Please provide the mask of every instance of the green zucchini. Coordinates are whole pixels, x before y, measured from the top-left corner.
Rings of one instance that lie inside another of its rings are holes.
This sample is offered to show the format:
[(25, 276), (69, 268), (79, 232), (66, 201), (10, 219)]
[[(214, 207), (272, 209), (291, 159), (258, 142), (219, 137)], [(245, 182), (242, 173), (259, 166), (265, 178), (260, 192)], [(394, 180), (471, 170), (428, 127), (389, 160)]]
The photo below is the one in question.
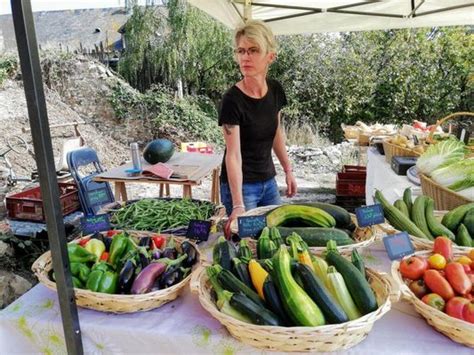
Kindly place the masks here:
[(347, 315), (334, 298), (324, 284), (306, 264), (297, 263), (294, 271), (295, 277), (299, 278), (301, 285), (305, 291), (311, 298), (321, 309), (325, 317), (330, 324), (335, 324), (347, 322), (349, 319)]
[(471, 237), (474, 238), (474, 208), (470, 210), (469, 210), (464, 217), (462, 223), (464, 224), (468, 231)]
[(419, 229), (421, 229), (426, 236), (431, 240), (434, 240), (433, 236), (432, 236), (427, 224), (426, 217), (426, 212), (425, 214), (427, 198), (426, 196), (418, 196), (415, 200), (413, 206), (411, 214), (411, 219)]
[(271, 211), (266, 215), (267, 226), (271, 227), (274, 226), (284, 226), (290, 223), (297, 226), (304, 226), (325, 227), (330, 228), (336, 226), (336, 221), (330, 214), (319, 208), (301, 205), (283, 205)]
[(336, 223), (335, 227), (345, 229), (345, 228), (350, 229), (348, 228), (352, 225), (352, 221), (350, 213), (342, 207), (326, 203), (318, 202), (314, 202), (310, 203), (305, 203), (302, 205), (309, 206), (319, 208), (323, 210), (328, 213), (335, 219)]
[(253, 258), (252, 253), (248, 244), (248, 243), (247, 239), (243, 238), (239, 243), (238, 258), (243, 262), (247, 264), (248, 264), (249, 260)]
[(364, 262), (362, 258), (358, 252), (357, 249), (354, 248), (352, 251), (351, 256), (351, 261), (354, 266), (361, 272), (365, 279), (366, 278), (367, 279), (366, 275), (365, 266)]
[(316, 304), (296, 282), (291, 273), (290, 260), (290, 256), (286, 247), (282, 244), (272, 259), (273, 269), (273, 275), (278, 286), (284, 308), (286, 313), (297, 326), (317, 326), (325, 324), (325, 319), (323, 314)]
[[(257, 304), (264, 306), (264, 305), (257, 293), (247, 286), (228, 270), (221, 268), (218, 273), (217, 278), (222, 287), (227, 290), (236, 293), (240, 292), (244, 294), (253, 301)], [(212, 267), (216, 268), (217, 264)]]
[(408, 210), (409, 214), (409, 217), (411, 214), (413, 205), (412, 194), (411, 188), (409, 187), (404, 190), (403, 196), (403, 200)]
[(407, 206), (403, 200), (401, 199), (399, 199), (394, 202), (394, 206), (404, 214), (405, 216), (410, 217), (410, 213)]
[(434, 237), (443, 236), (447, 237), (453, 241), (455, 240), (455, 236), (453, 232), (451, 232), (448, 228), (443, 225), (435, 218), (434, 213), (434, 202), (432, 198), (427, 198), (426, 202), (425, 215), (427, 224), (430, 231)]
[(280, 233), (277, 228), (278, 227), (271, 227), (270, 230), (270, 238), (275, 244), (276, 248), (279, 248), (280, 245), (284, 244), (284, 241), (280, 234)]
[(308, 246), (312, 247), (319, 246), (325, 246), (330, 239), (336, 241), (338, 246), (344, 245), (353, 244), (354, 242), (347, 233), (339, 229), (333, 228), (309, 227), (278, 227), (279, 232), (284, 239), (293, 233), (298, 234)]
[(467, 229), (463, 223), (461, 223), (458, 228), (455, 241), (457, 245), (462, 246), (471, 247), (472, 245), (472, 239)]
[(250, 288), (253, 289), (253, 285), (249, 274), (248, 265), (240, 260), (239, 258), (233, 258), (233, 272), (236, 277), (246, 285)]
[(328, 243), (328, 249), (326, 259), (329, 265), (335, 266), (338, 272), (342, 275), (346, 285), (358, 309), (364, 314), (370, 313), (378, 308), (375, 295), (368, 282), (357, 268), (348, 260), (339, 254), (334, 243), (332, 241)]
[(213, 252), (213, 260), (214, 264), (218, 264), (222, 266), (225, 270), (232, 270), (232, 259), (237, 256), (237, 252), (235, 247), (232, 242), (226, 240), (224, 236), (218, 238), (217, 242), (214, 247)]
[(264, 259), (271, 258), (275, 252), (277, 248), (274, 243), (270, 238), (269, 233), (270, 235), (270, 229), (267, 227), (265, 227), (262, 232), (258, 239), (257, 244), (257, 253), (258, 259)]
[(280, 318), (284, 326), (289, 326), (294, 325), (288, 316), (285, 311), (276, 286), (270, 274), (269, 274), (265, 280), (263, 284), (263, 293), (265, 301), (271, 311)]
[(410, 234), (421, 238), (428, 239), (424, 232), (419, 228), (407, 217), (395, 207), (390, 204), (379, 190), (376, 190), (375, 195), (375, 199), (381, 204), (386, 218), (392, 226), (401, 231), (405, 231)]
[(452, 231), (452, 232), (456, 232), (465, 215), (471, 210), (474, 209), (474, 201), (473, 203), (469, 203), (464, 205), (459, 206), (450, 211), (445, 215), (443, 216), (442, 221), (441, 223)]
[(251, 319), (254, 324), (263, 325), (274, 326), (278, 326), (282, 325), (281, 320), (272, 312), (260, 304), (256, 304), (249, 298), (245, 294), (239, 293), (234, 293), (231, 298), (229, 304), (235, 309), (246, 316)]
[(337, 300), (339, 304), (345, 312), (350, 320), (354, 320), (360, 318), (362, 315), (360, 311), (357, 307), (348, 289), (344, 279), (342, 275), (338, 272), (334, 266), (330, 266), (328, 269), (328, 279), (327, 284), (329, 289), (331, 293)]

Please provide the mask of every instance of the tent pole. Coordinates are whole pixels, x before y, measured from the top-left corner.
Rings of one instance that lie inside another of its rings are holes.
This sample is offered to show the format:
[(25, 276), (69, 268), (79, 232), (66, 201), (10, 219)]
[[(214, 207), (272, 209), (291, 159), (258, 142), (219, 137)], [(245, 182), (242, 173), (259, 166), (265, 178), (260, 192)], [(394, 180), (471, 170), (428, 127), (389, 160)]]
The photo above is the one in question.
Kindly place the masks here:
[(247, 22), (252, 19), (252, 1), (250, 0), (245, 0), (244, 5), (244, 22)]
[(39, 173), (41, 193), (45, 211), (48, 236), (55, 275), (66, 346), (68, 354), (83, 354), (81, 335), (71, 276), (66, 243), (66, 237), (59, 194), (59, 188), (55, 170), (54, 159), (41, 71), (33, 17), (30, 0), (11, 0), (12, 15), (22, 74), (36, 161)]

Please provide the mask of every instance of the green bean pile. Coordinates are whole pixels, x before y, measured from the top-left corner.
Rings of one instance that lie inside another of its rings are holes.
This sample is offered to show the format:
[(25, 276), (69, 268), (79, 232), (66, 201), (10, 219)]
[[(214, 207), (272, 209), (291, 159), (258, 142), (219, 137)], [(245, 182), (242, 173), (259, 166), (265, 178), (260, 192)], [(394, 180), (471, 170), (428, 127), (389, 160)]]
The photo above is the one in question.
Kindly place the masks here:
[(194, 201), (190, 199), (173, 199), (169, 200), (163, 199), (143, 199), (120, 208), (120, 209), (111, 211), (112, 213), (111, 221), (117, 228), (158, 232), (179, 227), (187, 226), (192, 219), (205, 220), (209, 219), (214, 213), (214, 206), (211, 202), (203, 201)]

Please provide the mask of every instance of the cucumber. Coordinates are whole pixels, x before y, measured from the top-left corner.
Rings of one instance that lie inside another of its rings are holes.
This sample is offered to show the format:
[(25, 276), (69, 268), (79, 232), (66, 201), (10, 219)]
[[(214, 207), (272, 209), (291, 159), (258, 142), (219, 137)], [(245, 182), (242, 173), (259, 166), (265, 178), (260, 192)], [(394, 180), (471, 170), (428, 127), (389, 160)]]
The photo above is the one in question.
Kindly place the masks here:
[(243, 293), (255, 303), (263, 307), (264, 307), (264, 303), (261, 300), (257, 293), (247, 286), (228, 270), (222, 269), (217, 276), (218, 281), (224, 289), (236, 293)]
[(409, 215), (411, 215), (412, 205), (413, 207), (412, 193), (411, 188), (407, 188), (404, 190), (403, 197), (403, 201), (404, 201), (409, 213)]
[(335, 240), (338, 246), (353, 244), (354, 242), (346, 232), (339, 229), (333, 228), (307, 227), (277, 227), (283, 239), (285, 239), (294, 232), (300, 236), (310, 247), (325, 246), (329, 240)]
[(444, 226), (439, 222), (436, 219), (434, 215), (434, 202), (432, 198), (428, 198), (426, 202), (425, 216), (428, 227), (430, 231), (434, 237), (443, 236), (447, 237), (453, 241), (455, 240), (455, 235), (448, 228)]
[(376, 200), (381, 203), (385, 216), (388, 220), (392, 226), (401, 231), (405, 231), (410, 234), (421, 238), (428, 239), (428, 238), (420, 228), (419, 228), (407, 217), (395, 207), (390, 204), (379, 190), (376, 190), (375, 195)]
[(423, 232), (430, 240), (434, 240), (433, 236), (432, 236), (427, 224), (425, 211), (426, 207), (426, 203), (428, 198), (425, 196), (418, 196), (415, 200), (412, 209), (411, 215), (411, 219), (419, 229), (423, 231)]
[(330, 265), (334, 266), (343, 277), (345, 283), (357, 307), (364, 315), (374, 311), (378, 308), (375, 295), (369, 284), (362, 274), (351, 262), (340, 255), (337, 251), (329, 250), (326, 256), (326, 260)]
[(345, 229), (345, 228), (350, 229), (348, 228), (352, 225), (352, 221), (350, 213), (342, 207), (326, 203), (318, 202), (314, 202), (310, 203), (305, 203), (302, 205), (309, 206), (319, 208), (323, 210), (328, 213), (335, 219), (336, 223), (335, 227)]
[(250, 318), (253, 323), (259, 325), (278, 326), (282, 325), (280, 319), (272, 312), (260, 304), (256, 304), (249, 298), (245, 295), (241, 293), (234, 293), (231, 298), (229, 302), (231, 306), (244, 315)]
[(467, 203), (469, 204), (462, 205), (450, 211), (445, 215), (444, 216), (441, 223), (455, 233), (457, 230), (464, 217), (470, 210), (474, 209), (474, 203)]
[(330, 228), (336, 226), (336, 221), (331, 215), (319, 208), (301, 205), (283, 205), (271, 211), (266, 215), (267, 226), (271, 227), (276, 226), (283, 226), (289, 224), (295, 224), (295, 226), (304, 226), (325, 227)]
[(469, 210), (464, 217), (462, 223), (464, 224), (468, 231), (472, 239), (473, 237), (474, 239), (474, 208), (470, 210)]
[(462, 246), (471, 247), (472, 245), (472, 239), (469, 234), (467, 229), (464, 224), (461, 223), (458, 228), (455, 241), (457, 245)]
[(395, 201), (394, 206), (399, 210), (406, 216), (409, 218), (410, 217), (410, 213), (406, 204), (402, 199), (399, 199)]
[(347, 322), (349, 319), (347, 315), (334, 298), (324, 284), (306, 264), (297, 263), (294, 271), (295, 277), (299, 278), (301, 285), (305, 291), (311, 298), (321, 309), (328, 322), (332, 324), (337, 324)]

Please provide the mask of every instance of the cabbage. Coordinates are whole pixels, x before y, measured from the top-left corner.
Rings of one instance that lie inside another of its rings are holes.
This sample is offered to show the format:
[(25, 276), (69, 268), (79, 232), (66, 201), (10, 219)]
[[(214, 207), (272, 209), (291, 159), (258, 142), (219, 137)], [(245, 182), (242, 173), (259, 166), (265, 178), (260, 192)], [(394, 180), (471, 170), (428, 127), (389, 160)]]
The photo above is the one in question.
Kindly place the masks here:
[(457, 191), (468, 188), (474, 186), (474, 159), (466, 159), (454, 163), (448, 166), (440, 168), (435, 170), (431, 173), (431, 177), (435, 182), (452, 190)]
[(472, 187), (458, 191), (457, 194), (459, 194), (466, 198), (467, 199), (471, 201), (474, 201), (474, 186)]
[(464, 143), (456, 139), (452, 138), (429, 146), (425, 153), (418, 159), (416, 165), (419, 171), (429, 176), (436, 169), (444, 167), (461, 160), (464, 158), (465, 151), (465, 147)]

